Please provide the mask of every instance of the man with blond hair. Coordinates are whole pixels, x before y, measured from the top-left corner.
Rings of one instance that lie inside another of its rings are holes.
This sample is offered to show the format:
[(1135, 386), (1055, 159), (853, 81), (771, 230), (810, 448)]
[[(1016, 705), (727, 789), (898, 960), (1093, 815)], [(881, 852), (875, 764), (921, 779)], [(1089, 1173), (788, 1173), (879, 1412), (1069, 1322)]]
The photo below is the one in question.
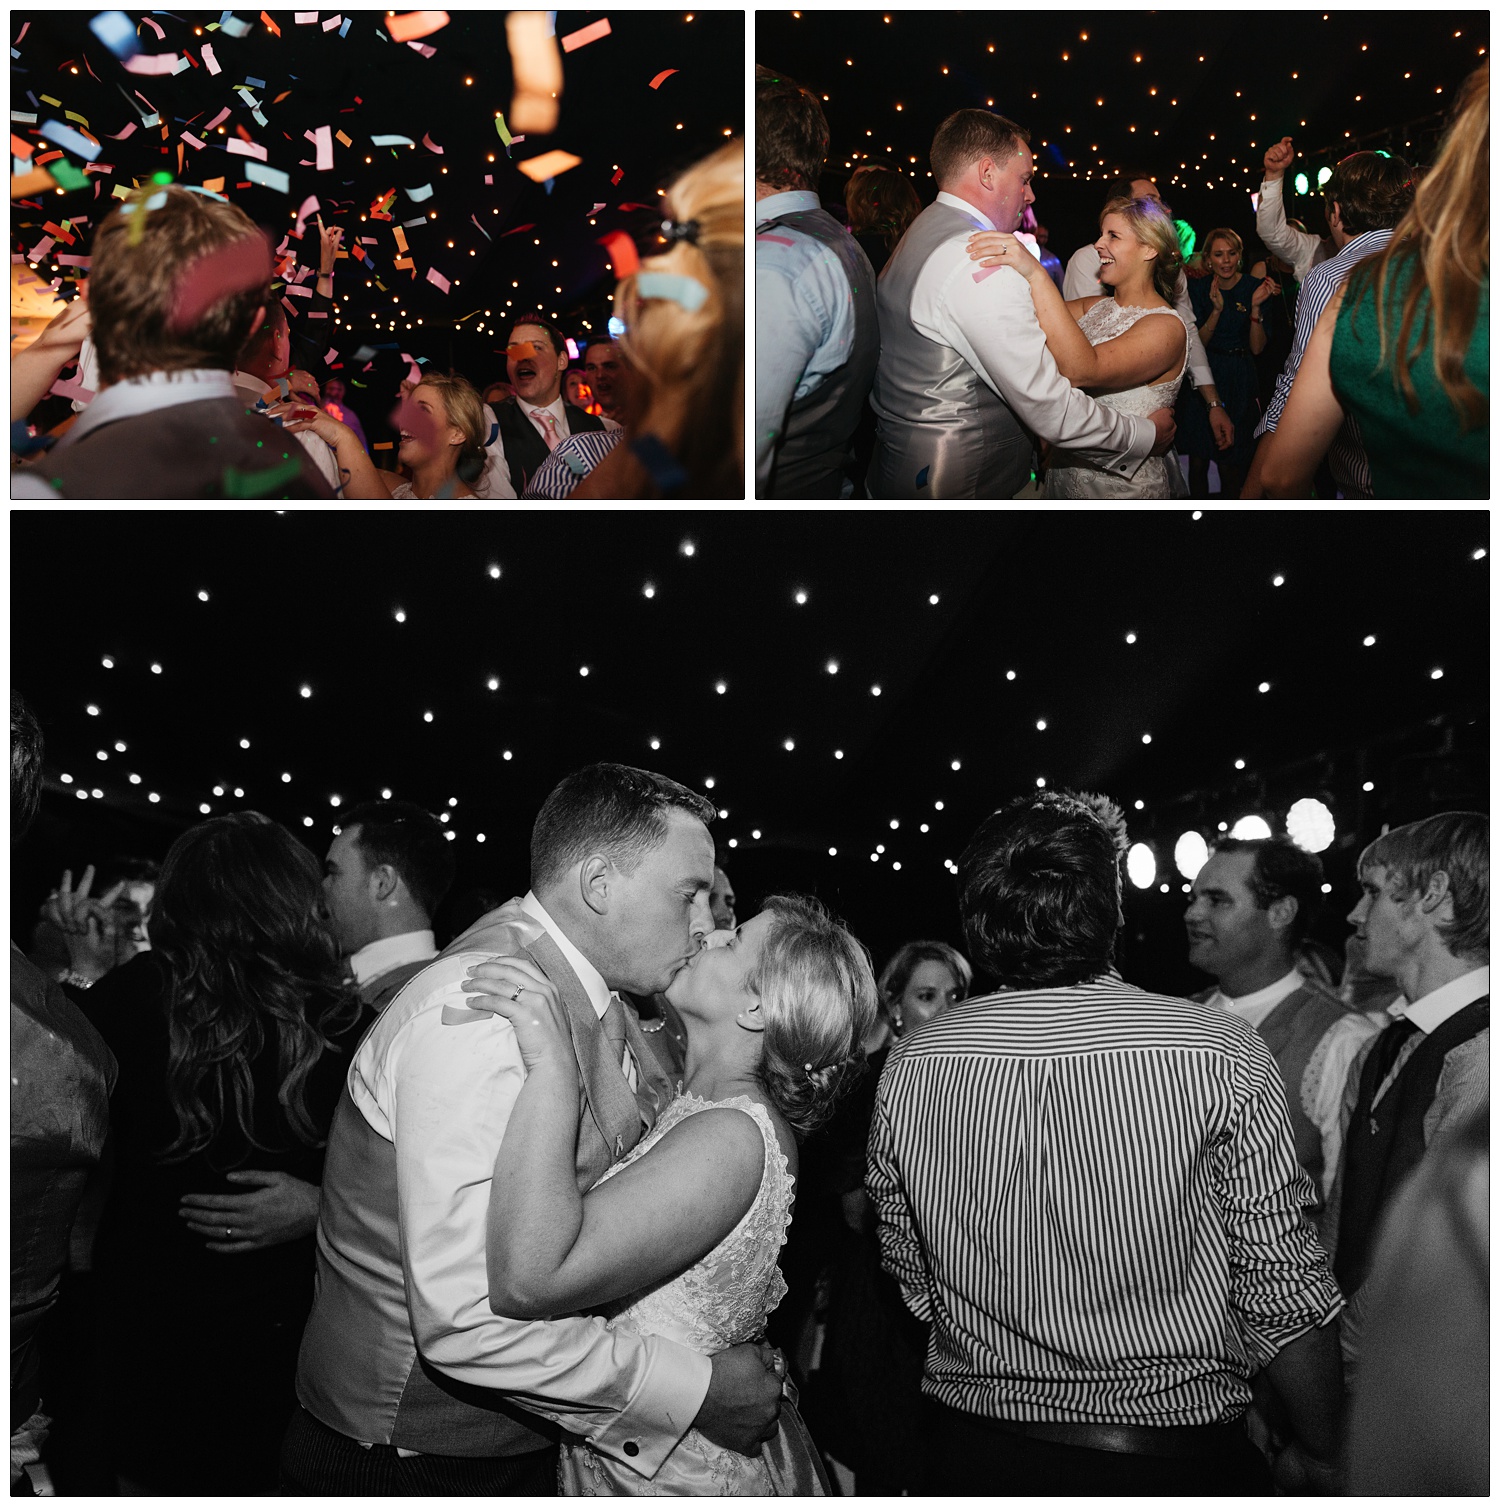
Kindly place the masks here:
[(215, 195), (151, 183), (111, 212), (96, 232), (88, 296), (101, 385), (97, 395), (54, 449), (13, 481), (13, 497), (177, 499), (212, 498), (330, 498), (330, 490), (303, 447), (247, 410), (232, 381), (237, 354), (266, 318), (272, 269), (268, 240), (244, 212)]
[(1338, 1212), (1334, 1272), (1351, 1302), (1344, 1321), (1344, 1359), (1352, 1364), (1359, 1356), (1364, 1284), (1369, 1275), (1376, 1233), (1400, 1186), (1441, 1141), (1451, 1137), (1476, 1114), (1489, 1110), (1489, 1043), (1488, 816), (1472, 812), (1449, 812), (1388, 831), (1363, 851), (1358, 865), (1362, 896), (1349, 918), (1365, 946), (1368, 971), (1396, 979), (1404, 996), (1389, 1007), (1394, 1022), (1372, 1041), (1352, 1067), (1344, 1095), (1348, 1130), (1329, 1212)]

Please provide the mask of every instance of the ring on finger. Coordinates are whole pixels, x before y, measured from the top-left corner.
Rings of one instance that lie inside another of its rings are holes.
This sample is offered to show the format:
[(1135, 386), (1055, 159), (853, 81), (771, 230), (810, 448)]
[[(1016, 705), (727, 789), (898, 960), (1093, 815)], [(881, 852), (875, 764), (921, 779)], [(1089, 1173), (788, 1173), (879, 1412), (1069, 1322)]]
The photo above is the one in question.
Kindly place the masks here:
[(518, 1001), (525, 988), (524, 984), (517, 984), (511, 997), (513, 1002)]

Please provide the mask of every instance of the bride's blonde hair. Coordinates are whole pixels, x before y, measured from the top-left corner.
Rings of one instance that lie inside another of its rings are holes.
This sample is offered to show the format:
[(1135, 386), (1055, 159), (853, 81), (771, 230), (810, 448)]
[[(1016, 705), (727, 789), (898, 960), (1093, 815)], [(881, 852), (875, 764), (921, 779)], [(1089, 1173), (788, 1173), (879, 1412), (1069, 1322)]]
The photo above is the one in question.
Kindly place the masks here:
[(1139, 241), (1157, 252), (1153, 267), (1153, 284), (1157, 292), (1169, 303), (1174, 300), (1179, 272), (1183, 265), (1182, 249), (1175, 223), (1158, 200), (1147, 198), (1116, 197), (1110, 200), (1101, 212), (1100, 221), (1101, 230), (1106, 216), (1117, 215), (1123, 219)]

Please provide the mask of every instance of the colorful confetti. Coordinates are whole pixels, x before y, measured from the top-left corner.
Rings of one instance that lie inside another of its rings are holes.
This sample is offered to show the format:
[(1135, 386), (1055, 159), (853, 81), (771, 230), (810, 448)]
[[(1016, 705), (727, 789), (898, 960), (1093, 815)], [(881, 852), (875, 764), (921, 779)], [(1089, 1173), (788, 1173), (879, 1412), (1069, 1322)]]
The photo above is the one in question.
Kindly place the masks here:
[(450, 17), (446, 11), (419, 11), (391, 17), (386, 20), (386, 30), (394, 42), (407, 42), (430, 35), (448, 25)]
[(559, 150), (553, 150), (517, 164), (518, 170), (536, 182), (543, 182), (579, 165), (582, 159), (572, 154)]
[(678, 72), (678, 69), (666, 69), (654, 77), (650, 82), (649, 87), (656, 91), (667, 78)]
[(565, 52), (570, 52), (609, 35), (611, 31), (609, 20), (605, 18), (561, 38), (561, 46)]

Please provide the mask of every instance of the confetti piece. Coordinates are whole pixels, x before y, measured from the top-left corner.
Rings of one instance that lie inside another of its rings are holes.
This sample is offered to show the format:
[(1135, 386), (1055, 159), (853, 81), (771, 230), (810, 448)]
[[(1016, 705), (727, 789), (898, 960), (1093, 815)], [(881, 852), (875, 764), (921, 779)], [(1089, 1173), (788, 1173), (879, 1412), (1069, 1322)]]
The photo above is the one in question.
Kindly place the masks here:
[(640, 262), (638, 253), (632, 238), (619, 230), (598, 239), (598, 243), (607, 248), (618, 279), (622, 280), (639, 272)]
[(589, 216), (595, 215), (602, 209), (606, 207), (605, 203), (595, 203), (588, 212)]
[(23, 26), (21, 32), (15, 40), (17, 46), (23, 41), (32, 22), (28, 21)]
[(311, 12), (294, 12), (294, 22), (298, 25), (316, 24), (318, 18), (317, 11)]
[(37, 243), (26, 255), (28, 260), (34, 262), (38, 260), (53, 248), (55, 241), (51, 236), (44, 236)]
[(35, 124), (38, 118), (37, 114), (17, 111), (11, 111), (11, 122)]
[(971, 273), (972, 280), (977, 284), (982, 282), (987, 278), (1002, 269), (998, 266), (993, 267), (981, 268)]
[(322, 30), (326, 32), (339, 28), (342, 25), (346, 27), (348, 23), (344, 22), (341, 15), (335, 15), (328, 20), (322, 23)]
[(450, 281), (434, 268), (429, 267), (426, 276), (426, 280), (434, 284), (445, 294), (450, 291)]
[(503, 142), (508, 148), (512, 143), (513, 139), (508, 129), (503, 114), (496, 115), (496, 129)]
[(414, 146), (415, 142), (410, 138), (403, 135), (385, 134), (372, 136), (370, 140), (374, 146)]
[(221, 16), (220, 27), (227, 35), (236, 38), (242, 38), (250, 33), (251, 25), (226, 10)]
[(791, 238), (767, 234), (757, 234), (756, 239), (757, 243), (766, 242), (789, 246), (793, 246), (797, 243)]
[(424, 202), (433, 196), (433, 186), (429, 183), (416, 188), (411, 188), (404, 191), (409, 199), (415, 202)]
[(321, 206), (316, 196), (310, 195), (303, 202), (298, 211), (294, 235), (300, 239), (303, 233), (306, 219), (311, 215), (319, 212)]
[(666, 299), (677, 303), (688, 313), (696, 312), (708, 299), (708, 290), (700, 281), (681, 274), (648, 272), (637, 275), (636, 288), (639, 295), (646, 298)]
[(429, 58), (435, 55), (436, 49), (424, 43), (412, 41), (405, 44), (409, 47), (417, 51), (425, 57)]
[(519, 361), (525, 359), (534, 358), (539, 354), (536, 346), (532, 341), (514, 343), (505, 349), (505, 353), (509, 360)]
[(332, 170), (334, 165), (331, 132), (331, 127), (325, 125), (317, 128), (312, 134), (316, 149), (316, 168), (320, 171)]
[(88, 161), (92, 161), (98, 157), (102, 149), (100, 144), (75, 129), (55, 120), (49, 120), (40, 127), (39, 134)]
[(407, 254), (409, 250), (404, 229), (398, 226), (394, 231), (394, 235), (398, 248), (403, 255)]
[(137, 54), (123, 60), (123, 66), (130, 72), (140, 75), (167, 75), (173, 73), (180, 60), (179, 55), (175, 53), (154, 55)]
[(418, 11), (390, 17), (386, 22), (386, 28), (392, 40), (401, 43), (428, 36), (446, 26), (450, 19), (447, 11)]
[(72, 164), (63, 159), (54, 163), (49, 170), (57, 186), (69, 191), (73, 191), (87, 187), (88, 181), (87, 177), (74, 168)]
[(205, 191), (217, 194), (222, 194), (226, 180), (223, 177), (207, 179), (202, 186)]
[(135, 28), (123, 11), (106, 11), (95, 16), (89, 21), (90, 30), (116, 57), (122, 60), (129, 58), (140, 50)]
[(271, 167), (259, 161), (251, 161), (246, 164), (245, 171), (247, 176), (251, 181), (273, 189), (284, 194), (290, 191), (289, 175), (285, 172)]
[(611, 28), (608, 19), (602, 19), (565, 36), (561, 40), (562, 49), (566, 52), (570, 52), (611, 34)]
[(657, 90), (667, 78), (678, 72), (676, 69), (667, 69), (660, 73), (651, 80), (649, 86), (652, 90)]
[(503, 233), (502, 238), (532, 230), (536, 227), (534, 222), (528, 222), (528, 223), (515, 227)]
[(179, 283), (170, 322), (178, 330), (189, 328), (212, 306), (232, 293), (264, 286), (271, 278), (271, 258), (269, 242), (263, 234), (257, 233), (219, 248), (195, 260)]
[(245, 80), (246, 85), (263, 89), (266, 87), (266, 81), (255, 77), (247, 76)]
[(615, 172), (611, 179), (612, 186), (617, 186), (621, 181), (624, 175), (623, 169)]
[(45, 168), (38, 168), (26, 174), (11, 177), (11, 199), (25, 198), (33, 194), (45, 192), (56, 186), (52, 177)]
[(545, 13), (532, 11), (509, 11), (506, 18), (507, 41), (512, 65), (513, 92), (509, 117), (512, 127), (517, 131), (544, 134), (555, 130), (559, 111), (558, 97), (564, 88), (560, 53)]
[(70, 381), (57, 380), (48, 391), (54, 395), (71, 399), (76, 399), (85, 403), (91, 402), (95, 394), (94, 390), (88, 389), (75, 379)]
[(487, 186), (493, 186), (493, 175), (489, 174), (486, 174), (484, 180)]
[(142, 18), (141, 24), (149, 25), (159, 40), (164, 40), (165, 34), (160, 24), (148, 16)]
[(345, 134), (342, 130), (335, 133), (335, 139), (348, 148), (352, 147), (352, 139)]
[(260, 18), (264, 23), (269, 31), (275, 36), (279, 38), (282, 34), (280, 29), (276, 22), (271, 18), (267, 12), (263, 10), (260, 14)]
[(231, 112), (229, 108), (225, 106), (204, 128), (205, 132), (212, 130), (228, 118)]
[(480, 223), (475, 215), (471, 213), (471, 220), (485, 237), (488, 240), (492, 238)]
[(255, 472), (241, 471), (232, 466), (226, 468), (223, 475), (224, 496), (242, 499), (268, 496), (283, 489), (301, 475), (302, 461), (299, 454), (280, 464)]
[(33, 154), (34, 148), (32, 144), (23, 140), (12, 133), (11, 138), (11, 152), (14, 157), (29, 158)]
[(440, 155), (444, 155), (444, 149), (432, 141), (429, 133), (423, 136), (422, 143), (425, 147), (434, 153)]
[(64, 265), (82, 267), (91, 267), (91, 255), (77, 255), (64, 253), (58, 255), (55, 259), (59, 265)]
[(541, 182), (557, 176), (579, 165), (583, 159), (560, 150), (554, 150), (516, 164), (519, 170), (534, 181)]
[(930, 467), (923, 467), (916, 477), (915, 485), (919, 488), (925, 487), (927, 483)]
[(265, 147), (251, 141), (242, 140), (237, 137), (229, 137), (226, 146), (229, 154), (258, 159), (263, 162), (267, 160), (267, 151)]
[(344, 19), (339, 29), (339, 34), (341, 38), (346, 37), (352, 22), (352, 17)]
[(185, 130), (181, 135), (181, 140), (190, 144), (196, 149), (200, 150), (204, 148), (205, 143)]

